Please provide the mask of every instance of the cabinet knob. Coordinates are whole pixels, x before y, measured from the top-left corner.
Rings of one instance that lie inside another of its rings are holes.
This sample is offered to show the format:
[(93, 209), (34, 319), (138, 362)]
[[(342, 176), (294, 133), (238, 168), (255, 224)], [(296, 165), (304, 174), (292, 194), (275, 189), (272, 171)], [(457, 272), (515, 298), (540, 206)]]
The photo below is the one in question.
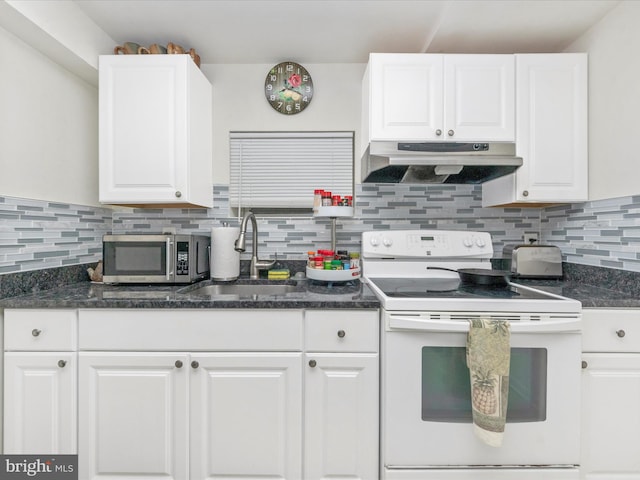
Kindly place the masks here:
[(39, 329), (33, 329), (31, 333), (32, 333), (32, 336), (37, 337), (41, 334), (41, 330)]
[(337, 332), (337, 336), (340, 338), (344, 338), (346, 334), (347, 333), (343, 330), (340, 330)]
[(454, 136), (455, 133), (454, 130), (449, 130), (447, 133), (449, 134), (447, 135), (451, 137)]
[(528, 197), (529, 193), (526, 189), (525, 192), (524, 190), (522, 194), (523, 196), (524, 197)]
[(182, 194), (180, 191), (176, 191), (175, 194), (176, 197), (179, 198), (183, 195)]
[(191, 366), (193, 369), (197, 369), (199, 366), (199, 362), (194, 360), (194, 361), (191, 362)]
[(178, 368), (182, 368), (183, 366), (183, 362), (180, 360), (176, 360), (175, 363), (175, 367)]
[(309, 361), (309, 366), (313, 368), (316, 367), (317, 363), (316, 361), (312, 359), (312, 360)]
[(59, 360), (57, 363), (58, 367), (63, 368), (65, 367), (67, 362), (64, 360)]
[(436, 135), (439, 136), (442, 134), (442, 130), (441, 129), (437, 129), (435, 132)]
[(622, 330), (617, 330), (616, 333), (619, 338), (621, 338), (625, 337), (626, 333), (625, 331), (621, 329)]
[(584, 359), (581, 363), (582, 369), (586, 369), (588, 366), (588, 365), (587, 361), (584, 361)]

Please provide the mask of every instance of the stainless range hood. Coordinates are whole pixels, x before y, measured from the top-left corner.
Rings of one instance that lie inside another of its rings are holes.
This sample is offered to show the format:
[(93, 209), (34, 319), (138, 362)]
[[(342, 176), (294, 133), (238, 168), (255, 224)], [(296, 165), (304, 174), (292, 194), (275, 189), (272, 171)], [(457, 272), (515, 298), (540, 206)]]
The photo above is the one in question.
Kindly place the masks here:
[(522, 158), (515, 156), (515, 143), (502, 143), (470, 142), (466, 143), (452, 142), (430, 143), (377, 141), (371, 142), (362, 160), (364, 183), (418, 183), (477, 184), (512, 173), (522, 165)]

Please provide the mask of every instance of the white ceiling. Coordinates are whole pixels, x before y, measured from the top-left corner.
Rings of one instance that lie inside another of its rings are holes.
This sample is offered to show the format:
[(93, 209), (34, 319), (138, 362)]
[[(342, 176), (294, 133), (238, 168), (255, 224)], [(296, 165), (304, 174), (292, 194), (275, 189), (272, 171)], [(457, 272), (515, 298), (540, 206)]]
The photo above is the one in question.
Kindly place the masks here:
[(556, 52), (561, 51), (616, 6), (620, 0), (289, 0), (75, 0), (76, 4), (100, 27), (119, 44), (130, 40), (145, 45), (173, 42), (188, 48), (194, 47), (205, 63), (275, 63), (285, 60), (293, 60), (302, 63), (367, 63), (368, 52), (497, 53)]

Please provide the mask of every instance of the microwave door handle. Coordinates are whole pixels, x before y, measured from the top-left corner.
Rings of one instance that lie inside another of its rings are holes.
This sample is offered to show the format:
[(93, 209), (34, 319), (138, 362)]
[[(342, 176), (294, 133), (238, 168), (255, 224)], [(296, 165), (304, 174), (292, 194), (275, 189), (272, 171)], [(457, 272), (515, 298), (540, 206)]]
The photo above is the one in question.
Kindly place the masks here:
[(167, 236), (166, 243), (166, 280), (171, 282), (173, 275), (173, 255), (172, 250), (173, 242), (171, 238)]

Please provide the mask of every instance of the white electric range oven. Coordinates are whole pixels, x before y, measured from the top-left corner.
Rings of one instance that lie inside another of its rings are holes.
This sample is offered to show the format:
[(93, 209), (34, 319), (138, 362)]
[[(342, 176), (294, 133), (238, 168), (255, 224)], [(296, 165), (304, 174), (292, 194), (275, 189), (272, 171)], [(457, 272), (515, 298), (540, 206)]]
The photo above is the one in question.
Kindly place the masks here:
[[(490, 235), (486, 232), (419, 230), (364, 232), (362, 238), (362, 260), (363, 278), (382, 303), (381, 340), (381, 477), (390, 480), (481, 480), (563, 480), (579, 478), (579, 459), (581, 307), (579, 302), (509, 282), (505, 286), (485, 287), (460, 283), (459, 273), (426, 267), (490, 269), (493, 250)], [(507, 421), (501, 448), (488, 446), (476, 437), (472, 429), (470, 375), (464, 359), (469, 320), (474, 318), (504, 319), (509, 321), (511, 332), (511, 351)]]

